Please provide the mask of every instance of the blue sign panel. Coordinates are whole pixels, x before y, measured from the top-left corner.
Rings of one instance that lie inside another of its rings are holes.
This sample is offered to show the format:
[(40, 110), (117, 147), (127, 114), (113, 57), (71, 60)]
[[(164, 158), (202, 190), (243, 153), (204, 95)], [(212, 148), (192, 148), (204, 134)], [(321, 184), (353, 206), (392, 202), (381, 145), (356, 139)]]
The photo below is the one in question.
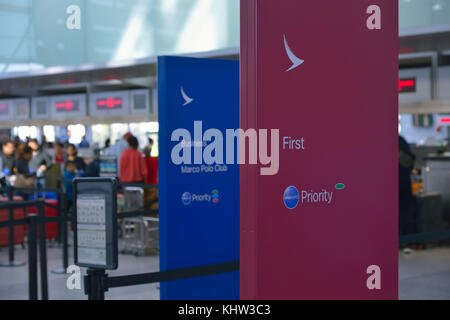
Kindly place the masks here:
[[(159, 57), (158, 65), (159, 146), (160, 150), (159, 181), (160, 243), (160, 267), (161, 271), (235, 261), (239, 260), (239, 167), (235, 155), (234, 162), (226, 158), (226, 129), (236, 130), (239, 126), (239, 61), (234, 61), (173, 57)], [(239, 272), (228, 273), (183, 280), (161, 283), (161, 299), (239, 299)], [(228, 146), (237, 156), (238, 139), (234, 139), (233, 147)]]

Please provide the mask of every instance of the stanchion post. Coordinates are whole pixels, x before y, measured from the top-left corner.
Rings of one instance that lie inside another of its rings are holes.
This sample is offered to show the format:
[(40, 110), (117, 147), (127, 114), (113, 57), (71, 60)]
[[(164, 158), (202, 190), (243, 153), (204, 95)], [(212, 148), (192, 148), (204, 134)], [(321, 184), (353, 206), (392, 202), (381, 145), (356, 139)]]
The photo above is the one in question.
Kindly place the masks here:
[(58, 228), (58, 237), (62, 239), (57, 241), (62, 241), (62, 267), (51, 270), (52, 273), (57, 274), (66, 274), (69, 262), (68, 261), (68, 232), (67, 228), (68, 216), (67, 211), (66, 198), (64, 193), (58, 184), (58, 215), (59, 219)]
[(40, 259), (40, 263), (41, 285), (41, 290), (42, 300), (48, 300), (48, 290), (47, 271), (47, 267), (46, 244), (46, 237), (45, 214), (45, 206), (44, 201), (38, 203), (39, 227), (39, 239)]
[(64, 270), (67, 270), (69, 262), (68, 253), (68, 215), (66, 203), (66, 198), (64, 193), (61, 194), (62, 202), (61, 206), (62, 208), (62, 224), (63, 256), (63, 266)]
[[(14, 236), (15, 226), (11, 223), (8, 227), (8, 261), (3, 263), (0, 263), (0, 267), (14, 267), (23, 266), (26, 264), (23, 262), (17, 261), (15, 260), (14, 243)], [(8, 208), (8, 218), (10, 222), (14, 222), (14, 210), (12, 207)], [(8, 199), (9, 201), (13, 201), (14, 189), (13, 187), (9, 187), (7, 190), (8, 195)]]
[[(57, 208), (58, 216), (61, 217), (62, 209), (62, 195), (63, 193), (62, 188), (62, 184), (60, 179), (58, 179), (57, 182)], [(62, 230), (64, 223), (64, 221), (60, 220), (58, 224), (58, 229), (57, 238), (58, 244), (61, 244), (62, 242)]]
[[(14, 225), (11, 224), (9, 227), (9, 234), (8, 232), (9, 238), (8, 244), (9, 256), (9, 261), (11, 264), (14, 260), (14, 232), (15, 230)], [(13, 221), (14, 219), (14, 213), (13, 208), (9, 208), (8, 210), (9, 216), (9, 221)], [(8, 191), (8, 199), (9, 201), (13, 201), (13, 190), (11, 187)]]
[(28, 218), (29, 218), (28, 243), (28, 260), (29, 294), (29, 300), (38, 300), (38, 286), (37, 253), (37, 245), (36, 247), (37, 239), (36, 231), (37, 219), (37, 214), (30, 214)]
[(107, 275), (104, 269), (87, 268), (87, 274), (84, 279), (85, 283), (85, 294), (88, 295), (88, 300), (105, 300), (105, 292), (108, 290), (106, 285), (107, 279)]

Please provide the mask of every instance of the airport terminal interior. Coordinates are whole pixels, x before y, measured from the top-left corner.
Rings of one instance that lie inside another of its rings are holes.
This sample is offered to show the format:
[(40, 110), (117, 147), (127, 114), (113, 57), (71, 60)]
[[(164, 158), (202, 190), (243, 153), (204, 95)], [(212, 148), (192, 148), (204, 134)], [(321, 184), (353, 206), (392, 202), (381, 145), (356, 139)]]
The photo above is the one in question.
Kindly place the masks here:
[[(21, 225), (0, 225), (0, 300), (27, 300), (33, 290), (39, 292), (39, 298), (70, 300), (87, 299), (83, 282), (80, 288), (69, 286), (67, 269), (75, 265), (74, 247), (86, 240), (87, 246), (79, 255), (90, 256), (91, 263), (98, 238), (92, 238), (87, 228), (75, 238), (75, 221), (57, 217), (73, 217), (74, 207), (98, 208), (97, 197), (89, 198), (89, 191), (82, 193), (84, 186), (72, 183), (76, 178), (119, 178), (120, 183), (112, 186), (118, 219), (113, 224), (117, 238), (118, 269), (107, 271), (109, 277), (161, 271), (160, 259), (158, 186), (163, 183), (159, 178), (161, 121), (158, 94), (158, 56), (182, 56), (240, 61), (240, 0), (0, 0), (0, 140), (2, 144), (0, 163), (1, 200), (11, 206), (0, 206), (0, 223), (11, 219), (28, 221)], [(399, 71), (398, 76), (399, 192), (398, 295), (401, 300), (450, 300), (450, 0), (399, 0)], [(112, 288), (105, 293), (106, 300), (163, 299), (163, 283), (153, 282), (141, 285)], [(44, 230), (40, 224), (32, 228), (35, 215), (49, 217)], [(193, 100), (188, 89), (181, 87), (181, 94), (186, 104)], [(192, 195), (185, 193), (182, 198), (184, 205), (192, 201)], [(219, 190), (213, 190), (212, 201), (219, 201)], [(80, 273), (86, 276), (88, 267), (82, 266)], [(25, 206), (13, 206), (24, 201), (31, 201)], [(33, 287), (30, 282), (39, 279)]]

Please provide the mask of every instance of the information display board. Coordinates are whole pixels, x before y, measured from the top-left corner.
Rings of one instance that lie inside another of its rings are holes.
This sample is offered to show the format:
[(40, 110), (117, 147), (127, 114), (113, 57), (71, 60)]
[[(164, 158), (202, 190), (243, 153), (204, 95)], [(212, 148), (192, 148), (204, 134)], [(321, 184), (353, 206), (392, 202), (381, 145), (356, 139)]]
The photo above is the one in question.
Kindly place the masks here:
[(32, 119), (48, 119), (50, 116), (49, 98), (47, 97), (34, 97), (33, 99), (32, 97), (31, 115)]
[(89, 112), (91, 116), (118, 116), (127, 115), (130, 113), (129, 106), (129, 91), (112, 91), (110, 92), (104, 92), (91, 94), (89, 98)]
[(14, 113), (12, 100), (0, 100), (0, 121), (9, 121), (13, 119), (14, 117)]
[(140, 90), (131, 90), (130, 93), (130, 105), (131, 103), (130, 113), (133, 115), (148, 115), (150, 112), (150, 101), (151, 103), (150, 95), (150, 91), (147, 89), (144, 89)]
[[(160, 57), (158, 61), (159, 133), (159, 204), (160, 226), (160, 271), (239, 261), (239, 164), (208, 164), (200, 159), (194, 160), (185, 158), (186, 162), (180, 162), (178, 156), (192, 154), (206, 154), (216, 140), (208, 138), (209, 133), (214, 132), (219, 136), (229, 128), (237, 128), (239, 124), (239, 62), (218, 60), (172, 57)], [(239, 299), (239, 271), (221, 274), (161, 283), (161, 299)], [(203, 127), (205, 136), (198, 132), (199, 126)], [(184, 139), (176, 134), (184, 132)]]
[(17, 120), (26, 120), (30, 119), (30, 100), (26, 98), (22, 99), (16, 99), (12, 100), (14, 112), (14, 119)]
[(76, 222), (74, 231), (75, 253), (75, 264), (82, 267), (88, 267), (104, 269), (116, 269), (118, 265), (117, 232), (117, 180), (112, 178), (78, 178), (74, 180), (74, 210), (76, 218)]
[(399, 90), (399, 103), (422, 102), (426, 102), (431, 100), (431, 95), (432, 91), (431, 86), (431, 68), (416, 68), (414, 69), (401, 69), (399, 72), (399, 82), (398, 86)]
[(267, 135), (259, 134), (257, 148), (259, 155), (258, 165), (246, 164), (241, 166), (241, 221), (240, 225), (241, 255), (241, 299), (398, 299), (398, 42), (398, 1), (334, 0), (241, 0), (241, 129), (267, 130)]
[(50, 97), (50, 113), (52, 118), (62, 118), (75, 117), (80, 118), (86, 116), (86, 94), (76, 94), (74, 95), (68, 95), (54, 96)]
[(152, 98), (151, 109), (151, 114), (155, 116), (155, 119), (157, 119), (158, 111), (158, 89), (156, 88), (152, 88), (151, 93), (152, 91), (151, 100)]
[(443, 66), (438, 68), (438, 82), (437, 80), (438, 86), (438, 99), (443, 100), (445, 100), (450, 99), (450, 66)]

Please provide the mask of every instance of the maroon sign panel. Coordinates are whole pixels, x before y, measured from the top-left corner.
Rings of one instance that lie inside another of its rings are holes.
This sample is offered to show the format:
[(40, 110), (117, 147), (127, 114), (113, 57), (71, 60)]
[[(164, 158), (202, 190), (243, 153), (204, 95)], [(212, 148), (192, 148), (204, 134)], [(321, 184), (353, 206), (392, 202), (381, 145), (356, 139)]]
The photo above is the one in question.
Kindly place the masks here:
[(241, 299), (398, 299), (398, 75), (398, 2), (394, 0), (320, 0), (241, 0), (241, 125), (244, 130), (257, 129), (259, 164), (241, 165)]

